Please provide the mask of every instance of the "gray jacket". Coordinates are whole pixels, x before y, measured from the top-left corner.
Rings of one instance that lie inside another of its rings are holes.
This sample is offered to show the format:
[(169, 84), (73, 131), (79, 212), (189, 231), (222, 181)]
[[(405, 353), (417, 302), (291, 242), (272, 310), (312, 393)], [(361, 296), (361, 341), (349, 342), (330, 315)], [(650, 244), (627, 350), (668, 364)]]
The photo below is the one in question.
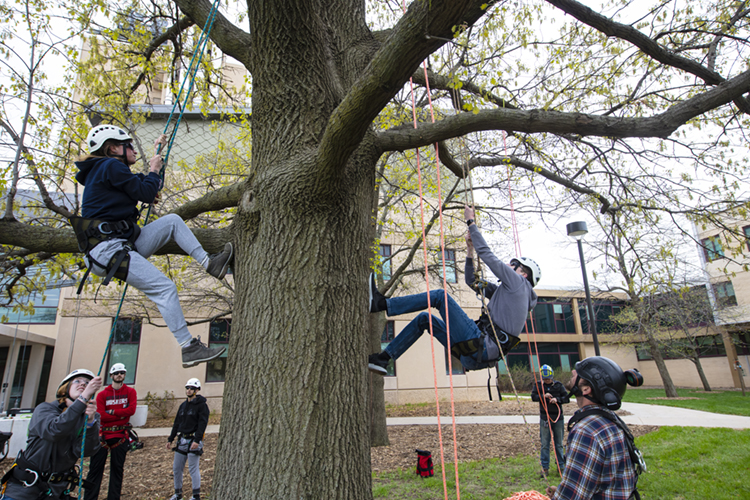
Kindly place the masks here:
[[(476, 225), (472, 224), (469, 228), (473, 244), (478, 256), (500, 281), (499, 285), (488, 283), (485, 295), (490, 298), (488, 305), (489, 314), (493, 322), (505, 332), (517, 336), (523, 331), (528, 314), (535, 306), (537, 302), (537, 296), (528, 280), (519, 275), (507, 264), (501, 261), (493, 254)], [(473, 282), (474, 264), (472, 258), (467, 258), (465, 266), (465, 282), (471, 286)]]
[[(65, 412), (58, 402), (45, 402), (37, 406), (33, 413), (28, 430), (28, 438), (26, 448), (23, 452), (25, 459), (35, 466), (38, 472), (49, 473), (65, 472), (71, 469), (80, 458), (83, 428), (86, 424), (86, 404), (77, 399)], [(13, 479), (7, 482), (6, 496), (16, 500), (35, 500), (49, 487), (51, 494), (49, 498), (58, 499), (68, 487), (68, 483), (38, 483), (31, 487), (26, 487)], [(86, 428), (86, 437), (85, 456), (90, 456), (100, 448), (99, 435), (99, 423), (97, 418), (94, 423)]]

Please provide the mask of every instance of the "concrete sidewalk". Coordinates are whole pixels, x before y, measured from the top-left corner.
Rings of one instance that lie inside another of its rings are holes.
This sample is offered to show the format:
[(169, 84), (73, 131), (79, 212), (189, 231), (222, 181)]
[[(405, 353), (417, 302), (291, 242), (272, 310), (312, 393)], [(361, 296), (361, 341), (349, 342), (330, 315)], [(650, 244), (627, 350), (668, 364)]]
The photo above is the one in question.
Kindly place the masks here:
[[(622, 403), (622, 409), (632, 414), (621, 418), (628, 424), (636, 425), (676, 426), (691, 427), (718, 427), (738, 429), (750, 429), (750, 417), (720, 414), (682, 408), (665, 406), (631, 403)], [(524, 416), (514, 415), (510, 416), (462, 416), (456, 417), (456, 424), (524, 424)], [(437, 425), (437, 416), (430, 417), (396, 417), (387, 419), (387, 425)], [(140, 437), (169, 436), (172, 428), (152, 428), (150, 429), (135, 429)], [(525, 422), (532, 424), (539, 424), (539, 414), (525, 416)], [(205, 433), (217, 433), (220, 425), (209, 425)], [(440, 424), (447, 425), (452, 424), (452, 419), (448, 416), (442, 416)]]
[[(679, 426), (690, 427), (718, 427), (738, 429), (750, 429), (750, 417), (720, 414), (682, 408), (665, 406), (631, 403), (623, 402), (622, 409), (632, 414), (621, 418), (625, 423), (633, 425)], [(517, 416), (462, 416), (456, 417), (456, 424), (524, 424), (524, 416)], [(437, 425), (437, 417), (400, 417), (387, 419), (387, 425)], [(539, 424), (539, 415), (525, 415), (525, 422)], [(450, 417), (442, 416), (441, 424), (446, 425), (452, 422)], [(565, 422), (569, 420), (569, 415), (565, 415)]]

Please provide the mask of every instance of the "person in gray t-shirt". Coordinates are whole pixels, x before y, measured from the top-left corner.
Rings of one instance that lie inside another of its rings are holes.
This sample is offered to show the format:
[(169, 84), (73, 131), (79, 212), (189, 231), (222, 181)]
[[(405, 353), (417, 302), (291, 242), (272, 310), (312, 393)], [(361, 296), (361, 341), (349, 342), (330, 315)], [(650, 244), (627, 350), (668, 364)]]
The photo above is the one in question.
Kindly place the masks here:
[[(494, 338), (496, 333), (502, 350), (506, 353), (517, 344), (529, 312), (537, 304), (537, 296), (533, 289), (541, 277), (540, 268), (531, 258), (522, 257), (513, 259), (506, 265), (494, 255), (474, 222), (474, 209), (465, 207), (465, 216), (469, 231), (466, 237), (468, 254), (466, 261), (465, 276), (467, 284), (472, 285), (474, 268), (472, 255), (474, 250), (499, 280), (499, 284), (487, 284), (484, 293), (490, 299), (487, 308), (494, 327), (487, 321), (480, 326), (466, 314), (456, 302), (442, 290), (433, 290), (428, 293), (423, 293), (388, 299), (377, 290), (373, 273), (370, 277), (370, 313), (385, 311), (390, 317), (411, 312), (424, 311), (412, 320), (381, 353), (369, 355), (368, 368), (375, 373), (386, 374), (389, 361), (400, 357), (428, 329), (431, 319), (434, 338), (458, 355), (465, 370), (478, 370), (495, 364), (499, 353)], [(438, 309), (441, 317), (434, 316), (425, 311), (429, 306)], [(446, 316), (450, 327), (450, 347), (447, 340)], [(486, 342), (485, 333), (492, 343)]]

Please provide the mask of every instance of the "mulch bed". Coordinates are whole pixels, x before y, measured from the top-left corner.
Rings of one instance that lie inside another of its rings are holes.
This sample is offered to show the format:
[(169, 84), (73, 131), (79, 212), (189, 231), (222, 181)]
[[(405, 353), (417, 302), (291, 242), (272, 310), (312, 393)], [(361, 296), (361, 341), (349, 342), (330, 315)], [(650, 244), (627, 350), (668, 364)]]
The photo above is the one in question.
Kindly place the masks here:
[[(459, 462), (523, 455), (534, 455), (538, 453), (538, 425), (488, 424), (456, 425), (457, 454)], [(172, 471), (173, 453), (166, 448), (166, 437), (141, 438), (145, 445), (143, 449), (129, 453), (126, 463), (122, 500), (145, 500), (168, 499), (173, 493), (173, 476)], [(374, 473), (402, 469), (413, 469), (416, 465), (416, 454), (414, 450), (418, 448), (432, 451), (434, 463), (440, 464), (438, 425), (411, 425), (407, 426), (389, 426), (388, 431), (391, 446), (371, 448), (371, 463)], [(522, 411), (517, 401), (505, 401), (499, 402), (456, 402), (455, 407), (456, 415), (515, 415), (520, 414), (535, 415), (538, 410), (537, 402), (522, 401)], [(218, 434), (206, 434), (204, 441), (205, 445), (200, 464), (202, 482), (201, 490), (204, 495), (210, 495), (215, 462)], [(434, 405), (411, 405), (387, 408), (387, 416), (436, 416)], [(446, 462), (454, 462), (453, 437), (450, 419), (442, 421), (443, 448)], [(630, 426), (635, 437), (656, 430), (656, 426)], [(172, 427), (169, 419), (158, 422), (152, 421), (150, 416), (148, 427)], [(186, 466), (184, 476), (184, 492), (190, 492), (190, 478)], [(106, 498), (108, 470), (103, 480), (100, 498)], [(450, 403), (441, 404), (441, 414), (451, 417)], [(12, 464), (9, 459), (0, 464), (0, 473), (4, 473)], [(564, 405), (564, 412), (568, 415), (575, 411), (576, 404)], [(219, 423), (221, 417), (215, 416), (210, 423)]]

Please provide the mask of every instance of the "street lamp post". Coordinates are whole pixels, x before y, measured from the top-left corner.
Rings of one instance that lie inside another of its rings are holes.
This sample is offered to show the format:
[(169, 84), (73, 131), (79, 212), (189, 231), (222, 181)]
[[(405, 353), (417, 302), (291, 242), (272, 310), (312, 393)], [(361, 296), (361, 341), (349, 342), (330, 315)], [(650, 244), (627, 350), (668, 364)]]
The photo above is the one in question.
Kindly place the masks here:
[(591, 296), (588, 282), (582, 245), (582, 237), (588, 233), (586, 222), (581, 221), (570, 223), (566, 225), (567, 235), (574, 237), (577, 241), (579, 256), (583, 277), (584, 287), (586, 296), (589, 320), (589, 333), (592, 334), (596, 356), (601, 356), (600, 351)]

